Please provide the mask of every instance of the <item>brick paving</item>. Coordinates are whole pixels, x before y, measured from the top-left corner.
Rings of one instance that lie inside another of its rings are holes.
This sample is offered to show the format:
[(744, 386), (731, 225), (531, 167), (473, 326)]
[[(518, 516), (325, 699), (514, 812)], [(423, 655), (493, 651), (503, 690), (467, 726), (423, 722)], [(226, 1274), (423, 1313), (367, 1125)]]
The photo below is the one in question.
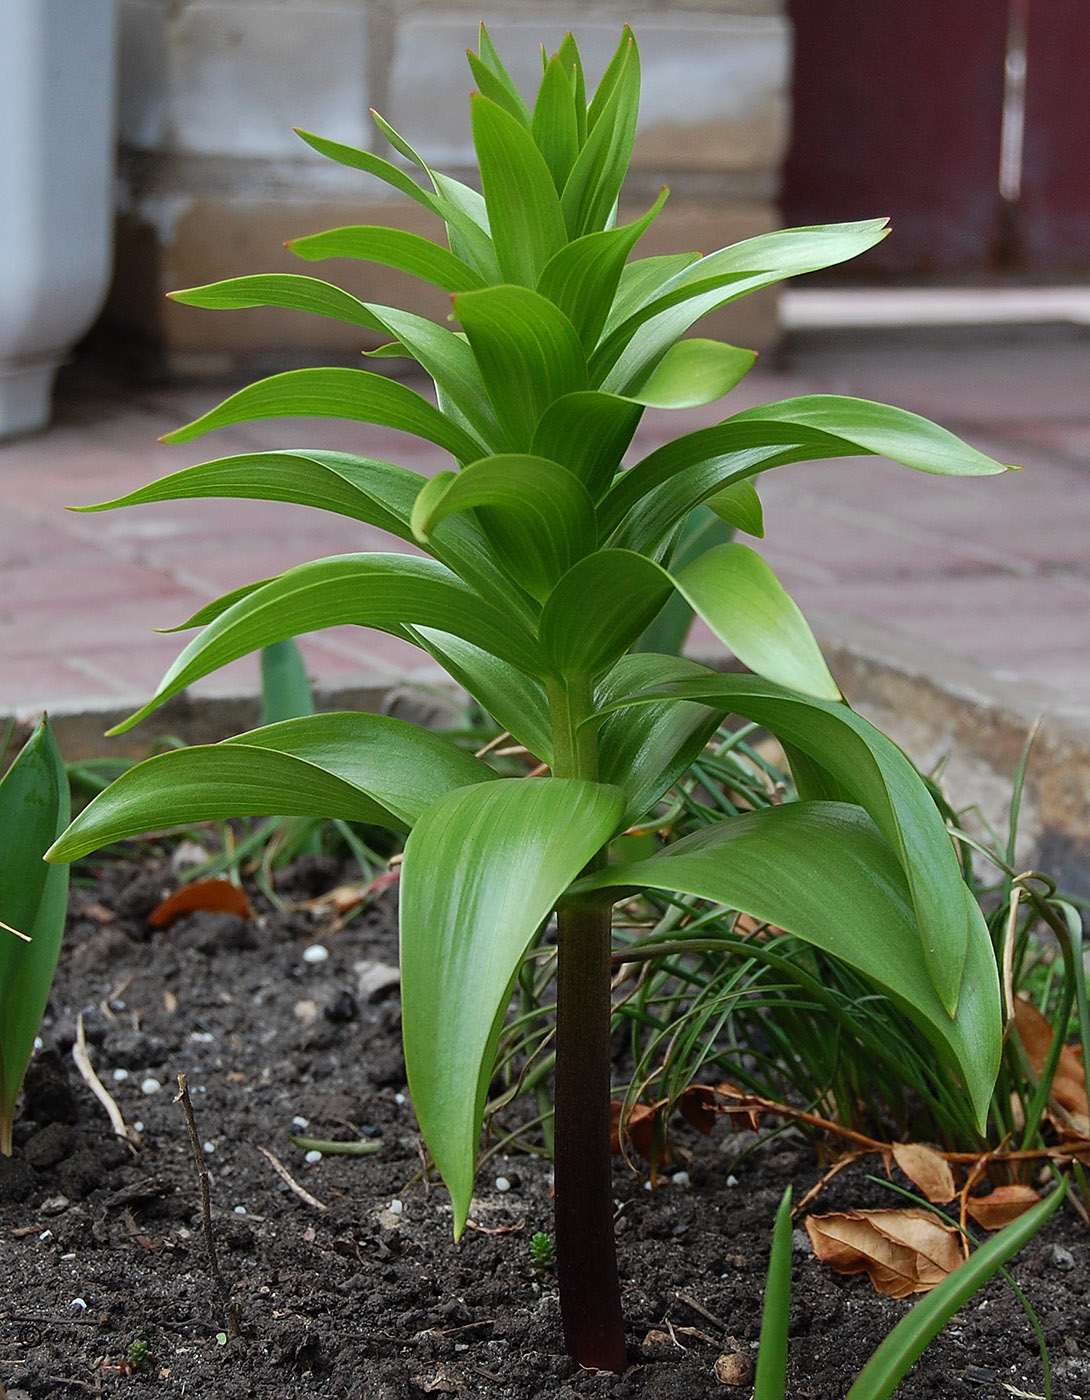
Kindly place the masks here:
[[(751, 404), (812, 392), (850, 393), (891, 402), (933, 417), (987, 452), (1025, 468), (1000, 478), (948, 481), (867, 457), (783, 468), (762, 477), (768, 538), (760, 547), (824, 637), (861, 622), (890, 640), (930, 647), (940, 684), (943, 665), (975, 664), (1000, 696), (1027, 681), (1042, 689), (1058, 713), (1085, 719), (1090, 711), (1090, 341), (1070, 330), (1034, 339), (856, 343), (838, 337), (824, 352), (802, 349), (782, 366), (760, 364), (723, 405), (679, 414), (647, 414), (638, 449)], [(209, 408), (225, 391), (204, 386), (123, 391), (96, 383), (71, 383), (60, 396), (54, 427), (40, 436), (0, 445), (0, 715), (113, 711), (146, 700), (181, 644), (153, 629), (176, 625), (216, 595), (309, 558), (363, 549), (396, 547), (379, 532), (321, 512), (264, 502), (178, 502), (94, 515), (70, 514), (64, 506), (106, 500), (191, 463), (246, 450), (323, 445), (385, 458), (428, 472), (444, 465), (442, 454), (399, 433), (355, 424), (268, 421), (221, 431), (184, 446), (163, 447), (156, 438)], [(314, 681), (328, 689), (435, 682), (438, 670), (408, 646), (374, 632), (343, 628), (305, 638), (301, 645)], [(194, 696), (253, 694), (257, 685), (257, 658), (249, 657), (194, 686)], [(697, 650), (712, 650), (707, 636), (696, 635)]]

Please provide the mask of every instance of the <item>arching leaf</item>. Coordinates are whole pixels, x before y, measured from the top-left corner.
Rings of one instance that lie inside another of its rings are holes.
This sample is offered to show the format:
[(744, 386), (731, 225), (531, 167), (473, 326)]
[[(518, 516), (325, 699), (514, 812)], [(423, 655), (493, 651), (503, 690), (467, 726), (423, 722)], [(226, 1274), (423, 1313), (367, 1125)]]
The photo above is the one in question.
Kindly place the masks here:
[(407, 273), (451, 293), (473, 289), (486, 285), (479, 273), (444, 247), (408, 230), (380, 225), (357, 225), (343, 227), (290, 240), (285, 244), (292, 253), (307, 260), (342, 258), (369, 261)]
[(719, 822), (676, 843), (650, 859), (607, 869), (579, 880), (575, 890), (652, 888), (689, 894), (741, 910), (798, 936), (854, 967), (895, 1000), (920, 1027), (942, 1058), (957, 1070), (982, 1131), (999, 1065), (1002, 1034), (998, 980), (990, 941), (974, 942), (964, 968), (956, 1017), (951, 1017), (937, 994), (924, 959), (910, 895), (902, 869), (882, 834), (862, 809), (842, 803), (800, 802), (761, 810)]
[(597, 674), (616, 661), (651, 621), (671, 592), (673, 584), (664, 570), (638, 554), (616, 550), (601, 550), (579, 561), (558, 583), (544, 604), (539, 629), (539, 641), (560, 675)]

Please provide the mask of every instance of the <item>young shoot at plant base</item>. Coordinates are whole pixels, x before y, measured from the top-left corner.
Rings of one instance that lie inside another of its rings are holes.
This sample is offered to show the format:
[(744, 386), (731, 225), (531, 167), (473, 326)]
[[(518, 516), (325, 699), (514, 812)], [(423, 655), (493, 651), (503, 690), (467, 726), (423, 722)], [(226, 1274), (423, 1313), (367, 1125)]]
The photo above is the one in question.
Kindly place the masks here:
[[(421, 1131), (451, 1194), (456, 1235), (466, 1226), (484, 1108), (503, 1021), (525, 953), (554, 910), (558, 932), (555, 1086), (555, 1255), (567, 1347), (580, 1365), (621, 1372), (627, 1361), (613, 1240), (610, 1141), (611, 905), (641, 888), (703, 898), (748, 912), (837, 957), (904, 1009), (957, 1080), (978, 1124), (986, 1111), (1000, 1058), (1000, 994), (988, 933), (930, 792), (903, 754), (844, 701), (803, 616), (756, 550), (735, 540), (701, 549), (688, 523), (706, 505), (739, 531), (761, 534), (757, 479), (772, 468), (829, 457), (878, 454), (928, 474), (986, 476), (1005, 469), (943, 429), (895, 406), (818, 394), (725, 414), (715, 425), (684, 434), (621, 469), (645, 407), (684, 408), (719, 401), (752, 367), (753, 352), (688, 333), (705, 315), (756, 289), (860, 255), (886, 235), (885, 220), (779, 231), (707, 254), (640, 255), (638, 245), (667, 196), (633, 218), (618, 212), (636, 128), (641, 68), (635, 38), (627, 28), (593, 93), (570, 34), (548, 58), (532, 101), (517, 89), (482, 27), (470, 104), (481, 191), (430, 168), (404, 137), (376, 119), (403, 164), (305, 132), (307, 145), (424, 206), (446, 243), (394, 228), (356, 225), (298, 239), (288, 246), (303, 259), (360, 258), (419, 277), (451, 295), (449, 322), (367, 302), (311, 275), (260, 274), (176, 293), (177, 301), (210, 308), (286, 307), (343, 320), (432, 379), (435, 399), (369, 368), (298, 369), (260, 380), (166, 438), (174, 443), (259, 417), (338, 417), (405, 431), (449, 453), (450, 468), (429, 479), (389, 461), (305, 447), (216, 458), (93, 509), (198, 496), (273, 499), (329, 510), (390, 532), (393, 549), (314, 560), (213, 602), (188, 622), (199, 631), (125, 729), (216, 667), (290, 636), (348, 623), (383, 630), (426, 651), (547, 769), (545, 776), (511, 780), (443, 738), (393, 718), (355, 713), (308, 715), (146, 761), (96, 798), (51, 851), (60, 862), (155, 825), (259, 814), (335, 817), (408, 832), (401, 877), (400, 935), (406, 1072)], [(775, 733), (790, 754), (799, 800), (727, 818), (649, 858), (611, 862), (611, 842), (655, 807), (728, 714)], [(644, 645), (675, 599), (694, 611), (753, 674), (725, 675)]]

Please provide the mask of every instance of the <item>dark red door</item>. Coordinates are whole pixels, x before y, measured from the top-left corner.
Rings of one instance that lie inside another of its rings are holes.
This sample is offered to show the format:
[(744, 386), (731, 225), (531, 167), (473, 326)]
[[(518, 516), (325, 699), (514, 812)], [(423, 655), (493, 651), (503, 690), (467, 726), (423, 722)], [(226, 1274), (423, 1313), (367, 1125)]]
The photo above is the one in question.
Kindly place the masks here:
[[(847, 274), (936, 276), (1006, 272), (1038, 279), (1090, 275), (1090, 0), (824, 0), (787, 0), (795, 31), (794, 117), (790, 151), (785, 165), (782, 202), (787, 223), (816, 223), (886, 214), (893, 218), (894, 234)], [(1005, 191), (1001, 196), (999, 173), (1006, 101)], [(1020, 55), (1024, 60), (1024, 91), (1017, 80)]]
[(1034, 276), (1084, 274), (1090, 271), (1090, 0), (1028, 0), (1026, 57), (1025, 134), (1021, 197), (1019, 201), (1016, 249), (1022, 266)]

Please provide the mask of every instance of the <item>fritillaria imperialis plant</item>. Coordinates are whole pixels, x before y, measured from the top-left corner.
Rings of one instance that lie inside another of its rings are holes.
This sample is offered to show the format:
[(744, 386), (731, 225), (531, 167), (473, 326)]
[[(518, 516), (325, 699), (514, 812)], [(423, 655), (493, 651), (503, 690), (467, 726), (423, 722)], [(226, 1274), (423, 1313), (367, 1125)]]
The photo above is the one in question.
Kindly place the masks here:
[[(406, 830), (400, 913), (404, 1043), (409, 1084), (421, 1131), (452, 1196), (455, 1234), (465, 1227), (495, 1047), (521, 960), (554, 910), (559, 942), (555, 1090), (555, 1245), (566, 1341), (579, 1364), (621, 1371), (626, 1359), (612, 1229), (609, 1097), (611, 904), (641, 887), (682, 892), (748, 911), (842, 958), (910, 1012), (982, 1120), (1000, 1055), (999, 993), (987, 933), (930, 794), (902, 753), (845, 703), (801, 614), (757, 552), (735, 541), (677, 560), (687, 521), (705, 503), (738, 529), (762, 533), (755, 477), (784, 463), (874, 453), (931, 473), (980, 476), (1004, 469), (937, 426), (896, 408), (838, 396), (807, 396), (738, 412), (621, 467), (645, 406), (673, 409), (718, 401), (752, 366), (753, 352), (685, 333), (705, 314), (757, 288), (861, 254), (885, 235), (883, 220), (772, 233), (710, 254), (633, 255), (667, 195), (632, 223), (616, 219), (637, 120), (640, 61), (627, 28), (590, 101), (572, 36), (546, 62), (533, 106), (526, 104), (482, 29), (471, 108), (482, 193), (428, 167), (403, 137), (375, 118), (404, 164), (301, 132), (311, 147), (421, 203), (446, 228), (446, 247), (393, 227), (347, 227), (290, 243), (302, 259), (360, 258), (412, 274), (450, 293), (454, 326), (358, 299), (325, 281), (290, 274), (245, 277), (175, 294), (179, 301), (206, 307), (284, 306), (338, 318), (388, 341), (378, 353), (412, 360), (434, 381), (435, 403), (402, 381), (360, 368), (299, 369), (261, 380), (166, 438), (173, 443), (258, 417), (332, 416), (401, 429), (449, 452), (452, 467), (429, 479), (395, 464), (328, 450), (296, 449), (238, 455), (197, 465), (97, 509), (194, 496), (276, 499), (342, 513), (424, 551), (352, 554), (310, 562), (225, 596), (189, 620), (201, 628), (130, 725), (216, 667), (282, 638), (348, 622), (384, 630), (427, 651), (548, 769), (548, 776), (507, 781), (441, 737), (388, 717), (351, 713), (311, 715), (147, 760), (94, 800), (51, 852), (60, 861), (161, 823), (273, 813), (337, 817)], [(728, 713), (766, 725), (788, 748), (802, 800), (724, 821), (642, 862), (611, 864), (610, 841), (650, 811)], [(638, 650), (640, 637), (677, 593), (753, 673), (725, 676), (679, 657)]]

